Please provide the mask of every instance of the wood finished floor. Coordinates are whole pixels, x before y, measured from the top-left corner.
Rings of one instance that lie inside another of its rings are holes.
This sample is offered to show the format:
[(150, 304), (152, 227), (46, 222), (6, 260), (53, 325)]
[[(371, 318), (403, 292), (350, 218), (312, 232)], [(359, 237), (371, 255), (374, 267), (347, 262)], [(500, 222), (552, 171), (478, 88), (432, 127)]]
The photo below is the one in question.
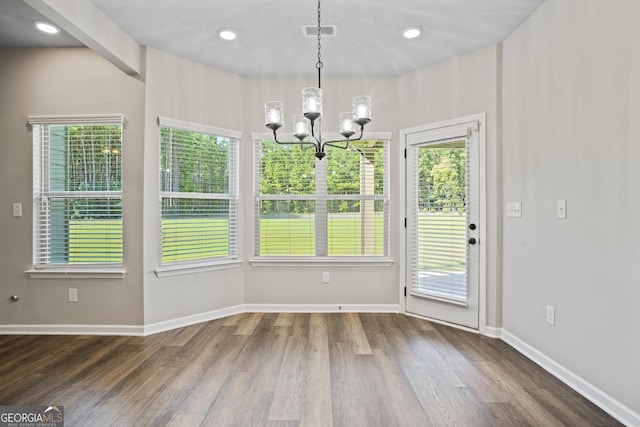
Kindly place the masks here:
[(621, 424), (502, 342), (399, 314), (265, 314), (247, 313), (145, 337), (49, 336), (0, 336), (0, 405), (64, 405), (66, 426), (432, 426), (611, 426)]

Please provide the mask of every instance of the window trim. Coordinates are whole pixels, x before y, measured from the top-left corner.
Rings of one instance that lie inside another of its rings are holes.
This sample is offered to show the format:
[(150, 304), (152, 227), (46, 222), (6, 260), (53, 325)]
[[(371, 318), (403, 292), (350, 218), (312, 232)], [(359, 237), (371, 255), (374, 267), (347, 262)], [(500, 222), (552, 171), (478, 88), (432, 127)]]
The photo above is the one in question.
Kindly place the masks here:
[(113, 266), (115, 267), (100, 268), (86, 267), (70, 268), (66, 266), (58, 268), (51, 266), (47, 266), (45, 267), (37, 267), (24, 271), (33, 279), (124, 279), (126, 272), (125, 268)]
[[(207, 199), (211, 196), (216, 196), (216, 200), (224, 200), (235, 201), (238, 206), (240, 202), (239, 171), (241, 161), (239, 153), (242, 132), (233, 130), (161, 116), (157, 116), (158, 132), (163, 127), (168, 127), (188, 131), (213, 135), (235, 140), (233, 154), (235, 158), (235, 170), (234, 176), (230, 177), (230, 187), (236, 190), (234, 195), (232, 190), (227, 194), (163, 192), (159, 181), (158, 193), (160, 202), (167, 195), (186, 195), (194, 199)], [(169, 262), (162, 263), (162, 247), (160, 242), (159, 253), (159, 264), (154, 270), (157, 277), (165, 277), (234, 268), (239, 267), (242, 262), (239, 257), (239, 249), (236, 254), (222, 257)], [(237, 249), (240, 242), (238, 226), (235, 245)], [(162, 209), (160, 205), (160, 232), (162, 229)], [(240, 214), (236, 213), (236, 223), (240, 221)]]
[[(123, 220), (123, 233), (122, 237), (123, 249), (123, 259), (122, 263), (100, 264), (81, 264), (77, 265), (67, 264), (35, 264), (36, 257), (35, 253), (36, 247), (35, 239), (37, 238), (36, 223), (36, 216), (39, 212), (34, 205), (34, 211), (32, 220), (33, 224), (32, 242), (33, 246), (32, 267), (24, 271), (32, 279), (124, 279), (126, 272), (124, 266), (124, 216)], [(121, 125), (124, 139), (124, 131), (127, 125), (127, 120), (123, 114), (73, 114), (69, 115), (27, 115), (27, 124), (33, 129), (34, 125), (103, 125), (116, 124)], [(35, 182), (36, 179), (40, 180), (40, 170), (34, 170), (32, 187), (41, 186), (41, 182)], [(37, 156), (40, 163), (40, 152), (31, 154), (33, 159)], [(116, 192), (124, 201), (124, 190)], [(36, 148), (32, 135), (32, 147)], [(109, 196), (114, 194), (105, 194)]]
[[(381, 256), (267, 256), (255, 255), (255, 247), (252, 248), (252, 256), (249, 260), (249, 264), (254, 267), (260, 267), (287, 266), (291, 267), (300, 266), (343, 266), (347, 267), (391, 266), (395, 262), (391, 255), (391, 238), (390, 234), (391, 224), (391, 213), (389, 210), (389, 225), (385, 242), (389, 254)], [(387, 150), (387, 179), (384, 184), (387, 199), (390, 203), (390, 198), (391, 156), (391, 145), (393, 141), (393, 132), (382, 132), (367, 132), (362, 139), (379, 139), (387, 141), (388, 145)], [(273, 140), (273, 134), (269, 132), (251, 132), (253, 168), (254, 175), (259, 166), (256, 162), (256, 143), (263, 140)], [(339, 133), (327, 133), (323, 135), (327, 140), (344, 139)], [(254, 187), (252, 191), (253, 199), (252, 209), (255, 213), (256, 181), (255, 174), (252, 178)], [(279, 140), (294, 140), (294, 133), (280, 133)], [(252, 230), (257, 230), (256, 223), (256, 214), (252, 218)], [(257, 238), (255, 235), (253, 239), (254, 245)]]
[(237, 268), (243, 263), (237, 256), (224, 259), (218, 259), (214, 261), (202, 262), (188, 262), (177, 264), (169, 264), (160, 266), (155, 269), (156, 276), (160, 278), (188, 274)]
[(315, 257), (301, 256), (296, 257), (288, 256), (256, 256), (249, 260), (250, 265), (256, 267), (289, 266), (287, 267), (306, 266), (329, 267), (335, 266), (354, 267), (385, 266), (391, 266), (395, 263), (392, 258), (383, 256), (377, 257), (366, 256), (360, 257), (351, 257), (347, 256), (339, 257), (325, 257), (313, 256)]
[(176, 119), (168, 118), (163, 116), (159, 116), (157, 122), (159, 127), (173, 127), (189, 131), (205, 133), (234, 139), (241, 140), (242, 135), (241, 131), (237, 131), (213, 126)]

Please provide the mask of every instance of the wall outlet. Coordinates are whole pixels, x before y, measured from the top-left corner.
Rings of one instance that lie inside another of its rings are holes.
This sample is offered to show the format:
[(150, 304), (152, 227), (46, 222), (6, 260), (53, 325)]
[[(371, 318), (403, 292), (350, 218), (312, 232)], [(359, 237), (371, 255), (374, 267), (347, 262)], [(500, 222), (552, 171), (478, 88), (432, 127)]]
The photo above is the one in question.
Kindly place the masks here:
[(551, 306), (547, 305), (546, 308), (546, 322), (550, 324), (551, 325), (555, 325), (555, 308)]
[(322, 283), (325, 284), (329, 284), (330, 282), (330, 273), (328, 272), (322, 272)]
[(78, 301), (77, 288), (68, 288), (68, 302), (76, 302)]
[(521, 217), (522, 215), (522, 211), (521, 202), (508, 202), (506, 208), (506, 216), (509, 217)]
[(21, 217), (22, 215), (22, 204), (20, 203), (13, 203), (12, 206), (12, 213), (13, 217)]

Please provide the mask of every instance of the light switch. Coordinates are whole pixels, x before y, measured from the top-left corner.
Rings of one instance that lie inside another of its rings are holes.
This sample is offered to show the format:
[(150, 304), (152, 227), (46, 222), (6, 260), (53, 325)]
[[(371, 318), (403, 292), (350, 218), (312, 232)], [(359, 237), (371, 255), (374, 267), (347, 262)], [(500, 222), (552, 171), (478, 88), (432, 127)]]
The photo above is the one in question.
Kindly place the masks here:
[(521, 202), (509, 202), (507, 203), (506, 216), (509, 217), (521, 217)]
[(565, 200), (558, 200), (557, 203), (557, 218), (560, 219), (566, 219), (567, 217), (567, 201)]
[(20, 203), (13, 203), (12, 207), (13, 217), (21, 217), (22, 215), (22, 204)]

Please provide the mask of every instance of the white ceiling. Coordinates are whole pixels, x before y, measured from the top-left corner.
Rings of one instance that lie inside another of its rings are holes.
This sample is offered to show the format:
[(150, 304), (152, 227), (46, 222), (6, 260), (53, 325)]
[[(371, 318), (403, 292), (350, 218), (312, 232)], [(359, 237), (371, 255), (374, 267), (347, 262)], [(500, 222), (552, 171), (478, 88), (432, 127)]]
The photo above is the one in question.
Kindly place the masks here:
[[(316, 38), (303, 38), (302, 25), (317, 25), (317, 0), (92, 0), (97, 7), (141, 45), (149, 46), (245, 76), (285, 76), (314, 74), (317, 59)], [(322, 24), (337, 26), (337, 37), (322, 38), (323, 75), (395, 75), (416, 69), (502, 41), (545, 0), (322, 0)], [(0, 0), (0, 46), (76, 46), (81, 44), (67, 34), (48, 37), (35, 31), (31, 22), (41, 16), (21, 0)], [(402, 38), (401, 29), (414, 25), (423, 26), (424, 32), (418, 39), (408, 40)], [(233, 27), (240, 35), (232, 42), (223, 41), (216, 35), (219, 27)]]

